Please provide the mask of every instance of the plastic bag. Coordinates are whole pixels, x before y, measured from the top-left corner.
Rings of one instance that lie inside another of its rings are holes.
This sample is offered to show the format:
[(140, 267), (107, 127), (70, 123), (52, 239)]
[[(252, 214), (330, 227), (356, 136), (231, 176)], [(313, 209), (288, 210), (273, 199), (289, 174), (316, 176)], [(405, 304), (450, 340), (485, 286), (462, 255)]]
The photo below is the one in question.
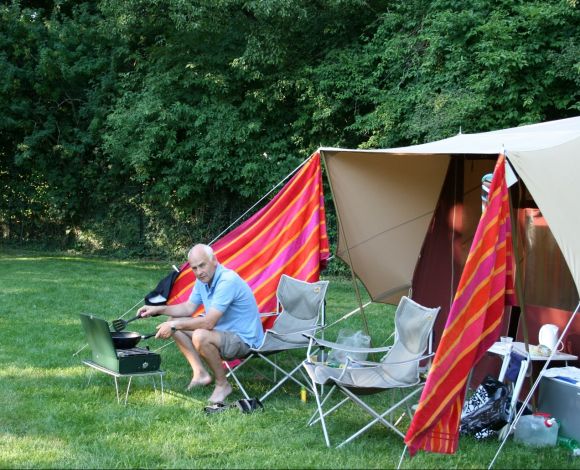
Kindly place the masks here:
[[(347, 329), (340, 329), (336, 342), (341, 345), (362, 348), (366, 348), (370, 347), (370, 337), (365, 334), (361, 330), (355, 331)], [(367, 357), (367, 353), (355, 353), (333, 348), (329, 353), (328, 358), (329, 365), (339, 366), (345, 364), (348, 355), (351, 359), (365, 361)]]
[(494, 436), (501, 428), (507, 424), (509, 417), (509, 410), (511, 398), (511, 392), (509, 386), (488, 375), (485, 379), (466, 403), (463, 408), (460, 427), (459, 429), (460, 433), (472, 435), (479, 439)]

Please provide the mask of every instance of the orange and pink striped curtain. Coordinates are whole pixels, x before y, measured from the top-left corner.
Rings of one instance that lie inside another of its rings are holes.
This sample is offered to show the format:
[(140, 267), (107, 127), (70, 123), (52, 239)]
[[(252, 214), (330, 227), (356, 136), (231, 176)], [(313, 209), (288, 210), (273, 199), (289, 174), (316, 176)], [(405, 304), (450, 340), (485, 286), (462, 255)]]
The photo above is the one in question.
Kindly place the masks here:
[(458, 445), (460, 420), (469, 372), (497, 339), (505, 306), (513, 304), (514, 297), (513, 284), (513, 261), (508, 193), (505, 180), (505, 157), (501, 154), (496, 164), (490, 189), (488, 206), (481, 217), (437, 351), (417, 408), (405, 438), (411, 457), (419, 450), (442, 453), (455, 453)]
[[(247, 281), (254, 293), (261, 312), (270, 312), (276, 309), (276, 291), (280, 277), (284, 274), (309, 282), (317, 281), (329, 257), (320, 156), (317, 151), (311, 157), (267, 205), (242, 224), (215, 242), (212, 246), (220, 263), (236, 272)], [(168, 304), (182, 303), (189, 297), (195, 278), (187, 263), (184, 263), (171, 291)]]

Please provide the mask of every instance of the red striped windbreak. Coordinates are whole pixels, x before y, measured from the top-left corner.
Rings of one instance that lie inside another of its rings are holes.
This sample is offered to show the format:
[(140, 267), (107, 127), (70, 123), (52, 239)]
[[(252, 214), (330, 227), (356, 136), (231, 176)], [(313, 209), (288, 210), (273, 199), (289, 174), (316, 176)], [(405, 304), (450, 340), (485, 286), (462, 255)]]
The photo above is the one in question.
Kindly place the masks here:
[(480, 220), (440, 342), (417, 409), (405, 438), (411, 457), (420, 449), (440, 453), (454, 453), (457, 449), (459, 435), (458, 431), (469, 372), (497, 339), (505, 306), (513, 304), (513, 264), (508, 193), (505, 181), (505, 159), (501, 154), (495, 167), (488, 205)]
[[(215, 242), (212, 246), (220, 263), (235, 271), (248, 282), (254, 293), (261, 313), (275, 311), (276, 303), (276, 290), (281, 275), (285, 274), (304, 281), (313, 282), (319, 280), (320, 271), (330, 256), (326, 229), (326, 225), (320, 156), (317, 151), (312, 156), (269, 203), (248, 220)], [(168, 304), (181, 303), (188, 299), (195, 280), (194, 275), (186, 262), (172, 288)]]

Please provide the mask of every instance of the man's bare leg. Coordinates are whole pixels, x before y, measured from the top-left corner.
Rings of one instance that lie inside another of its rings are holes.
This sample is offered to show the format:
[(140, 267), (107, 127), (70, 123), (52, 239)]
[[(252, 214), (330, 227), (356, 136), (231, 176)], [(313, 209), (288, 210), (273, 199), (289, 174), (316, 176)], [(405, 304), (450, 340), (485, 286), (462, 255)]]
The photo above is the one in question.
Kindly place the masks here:
[(201, 355), (214, 374), (215, 384), (215, 388), (209, 399), (211, 403), (223, 402), (232, 392), (232, 388), (227, 379), (225, 370), (222, 365), (223, 361), (219, 352), (219, 348), (221, 340), (220, 333), (215, 331), (200, 330), (196, 330), (196, 334), (192, 338), (192, 342), (194, 347)]
[(192, 333), (188, 331), (178, 331), (173, 334), (173, 337), (180, 350), (192, 368), (193, 374), (192, 379), (186, 389), (188, 391), (195, 387), (208, 385), (212, 382), (212, 378), (204, 366), (200, 356), (193, 346), (191, 337)]

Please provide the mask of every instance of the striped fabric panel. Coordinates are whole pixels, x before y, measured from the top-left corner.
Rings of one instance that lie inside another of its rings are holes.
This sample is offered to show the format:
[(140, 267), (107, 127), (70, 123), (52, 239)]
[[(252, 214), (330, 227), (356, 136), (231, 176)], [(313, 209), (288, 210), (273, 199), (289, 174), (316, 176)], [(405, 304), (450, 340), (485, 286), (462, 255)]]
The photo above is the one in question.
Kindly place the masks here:
[(480, 220), (440, 342), (417, 409), (405, 438), (411, 456), (419, 450), (442, 453), (455, 453), (458, 445), (459, 427), (469, 372), (497, 339), (505, 306), (514, 304), (512, 243), (508, 193), (505, 181), (505, 157), (500, 155), (495, 167), (488, 205)]
[[(213, 248), (220, 263), (235, 271), (248, 282), (254, 293), (261, 312), (275, 311), (276, 306), (276, 291), (281, 274), (285, 274), (304, 281), (313, 282), (319, 280), (320, 272), (329, 258), (329, 247), (327, 235), (320, 156), (317, 151), (311, 157), (266, 206), (245, 222), (215, 242)], [(168, 304), (174, 304), (187, 301), (196, 278), (186, 262), (181, 266), (181, 272), (173, 286)]]

